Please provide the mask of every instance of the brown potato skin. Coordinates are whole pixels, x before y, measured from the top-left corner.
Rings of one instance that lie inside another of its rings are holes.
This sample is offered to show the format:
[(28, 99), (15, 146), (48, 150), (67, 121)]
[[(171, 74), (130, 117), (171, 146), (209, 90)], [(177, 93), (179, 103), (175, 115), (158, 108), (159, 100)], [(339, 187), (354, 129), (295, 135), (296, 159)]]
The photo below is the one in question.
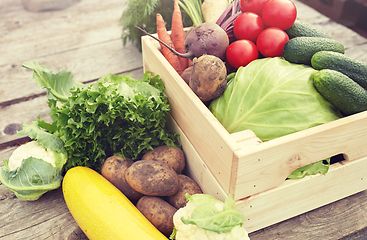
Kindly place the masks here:
[(162, 162), (154, 160), (139, 160), (135, 162), (126, 170), (125, 175), (127, 183), (136, 191), (149, 196), (170, 196), (175, 194), (178, 190), (180, 186), (178, 176), (176, 172), (168, 165)]
[(227, 85), (227, 69), (223, 61), (217, 57), (210, 55), (205, 55), (193, 60), (193, 69), (190, 77), (189, 86), (198, 97), (204, 102), (209, 101), (221, 95), (225, 89)]
[(131, 166), (134, 163), (132, 159), (127, 158), (125, 159), (120, 156), (115, 155), (117, 156), (112, 156), (106, 159), (103, 163), (101, 171), (101, 174), (117, 188), (129, 199), (132, 201), (136, 201), (142, 197), (143, 195), (132, 188), (130, 186), (126, 181), (125, 174), (127, 168)]
[(137, 209), (160, 231), (166, 236), (169, 237), (173, 231), (174, 225), (173, 220), (173, 216), (177, 210), (177, 209), (172, 206), (167, 202), (160, 197), (150, 196), (144, 196), (140, 198), (136, 205)]
[(153, 150), (149, 151), (142, 156), (142, 160), (157, 160), (167, 164), (171, 167), (177, 172), (175, 173), (181, 173), (185, 167), (185, 157), (184, 153), (180, 148), (171, 146), (170, 146), (165, 145), (154, 148)]
[(177, 175), (179, 176), (180, 187), (177, 193), (167, 198), (167, 202), (177, 209), (181, 208), (186, 206), (187, 202), (185, 195), (187, 193), (191, 195), (195, 194), (199, 194), (203, 193), (200, 187), (194, 180), (187, 176), (182, 174)]

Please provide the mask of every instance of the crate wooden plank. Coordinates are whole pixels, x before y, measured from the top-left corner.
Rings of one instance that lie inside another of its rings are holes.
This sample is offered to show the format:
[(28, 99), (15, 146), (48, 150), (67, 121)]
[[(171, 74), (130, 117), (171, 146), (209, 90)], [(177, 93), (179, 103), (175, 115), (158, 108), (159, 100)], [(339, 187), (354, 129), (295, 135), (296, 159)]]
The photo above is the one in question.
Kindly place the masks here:
[(367, 210), (367, 191), (361, 192), (308, 212), (257, 231), (250, 233), (249, 236), (251, 240), (262, 240), (266, 239), (279, 240), (296, 240), (294, 239), (311, 240), (317, 239), (330, 240), (340, 239), (347, 240), (362, 240), (364, 235), (366, 234)]
[(318, 175), (312, 176), (299, 180), (288, 180), (282, 185), (274, 189), (250, 197), (243, 200), (237, 201), (236, 206), (240, 211), (244, 213), (246, 217), (245, 226), (251, 232), (293, 217), (346, 197), (367, 189), (367, 180), (365, 170), (367, 167), (367, 157), (362, 158), (354, 161), (346, 161), (332, 165), (329, 172), (325, 175)]
[(367, 111), (357, 114), (292, 134), (256, 145), (250, 151), (246, 149), (239, 150), (235, 153), (240, 157), (237, 172), (238, 176), (235, 188), (232, 193), (235, 199), (246, 197), (275, 187), (283, 182), (291, 172), (298, 168), (342, 153), (349, 160), (356, 160), (367, 155), (367, 150), (364, 145), (367, 140)]
[[(171, 114), (180, 127), (183, 129), (186, 135), (190, 140), (194, 147), (216, 177), (219, 183), (227, 193), (229, 190), (229, 184), (231, 176), (232, 162), (230, 161), (223, 162), (221, 159), (230, 159), (234, 156), (232, 147), (236, 146), (236, 142), (210, 112), (206, 106), (202, 102), (192, 91), (189, 87), (172, 67), (168, 64), (163, 56), (158, 49), (159, 45), (156, 41), (145, 35), (142, 39), (143, 63), (144, 71), (148, 70), (160, 75), (165, 83), (166, 93), (170, 101), (172, 111)], [(197, 149), (215, 149), (215, 151), (208, 151), (208, 156), (202, 156), (202, 152)], [(195, 124), (191, 124), (193, 119), (195, 119)], [(206, 120), (208, 117), (211, 121)]]
[(200, 185), (201, 188), (204, 193), (210, 194), (215, 197), (222, 201), (224, 201), (228, 195), (225, 192), (221, 187), (212, 173), (208, 167), (205, 163), (201, 158), (193, 146), (175, 120), (170, 116), (167, 124), (171, 130), (175, 132), (180, 134), (180, 143), (184, 151), (186, 162), (184, 173), (192, 178), (196, 182)]

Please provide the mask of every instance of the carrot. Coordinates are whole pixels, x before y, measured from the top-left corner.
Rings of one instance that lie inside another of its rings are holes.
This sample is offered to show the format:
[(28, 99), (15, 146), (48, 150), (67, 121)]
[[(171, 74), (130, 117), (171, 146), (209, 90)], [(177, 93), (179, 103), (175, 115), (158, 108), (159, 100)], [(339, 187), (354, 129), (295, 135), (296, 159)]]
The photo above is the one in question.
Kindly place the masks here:
[[(156, 16), (157, 32), (158, 38), (173, 48), (174, 48), (173, 43), (167, 31), (164, 20), (161, 14), (158, 13)], [(178, 56), (173, 53), (166, 47), (162, 44), (160, 42), (162, 54), (178, 73), (181, 75), (182, 71), (181, 70), (180, 62), (179, 61)]]
[[(184, 53), (185, 49), (185, 39), (183, 25), (182, 16), (180, 8), (177, 0), (175, 0), (174, 3), (174, 8), (172, 17), (171, 30), (171, 37), (174, 47), (177, 52)], [(179, 57), (180, 64), (181, 66), (181, 70), (182, 72), (186, 69), (188, 64), (188, 60), (185, 58)]]
[(190, 59), (188, 59), (188, 67), (192, 66), (193, 65), (193, 61)]

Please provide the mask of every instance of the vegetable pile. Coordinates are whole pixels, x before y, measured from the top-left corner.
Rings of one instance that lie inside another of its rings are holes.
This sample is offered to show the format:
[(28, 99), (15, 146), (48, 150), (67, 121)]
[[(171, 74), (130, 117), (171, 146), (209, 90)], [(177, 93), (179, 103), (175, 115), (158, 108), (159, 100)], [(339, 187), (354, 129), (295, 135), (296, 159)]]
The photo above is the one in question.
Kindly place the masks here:
[[(131, 239), (220, 239), (245, 240), (249, 239), (243, 224), (245, 220), (243, 214), (235, 209), (235, 203), (230, 195), (224, 202), (202, 192), (200, 186), (192, 179), (184, 174), (186, 161), (184, 153), (178, 144), (179, 136), (166, 128), (166, 120), (170, 107), (163, 82), (158, 75), (146, 72), (141, 80), (134, 79), (127, 75), (122, 76), (107, 74), (90, 85), (75, 82), (70, 72), (62, 70), (56, 74), (35, 62), (27, 62), (24, 67), (34, 70), (33, 79), (40, 88), (46, 88), (52, 123), (47, 123), (39, 119), (23, 127), (19, 134), (28, 136), (34, 140), (19, 147), (0, 170), (0, 181), (21, 200), (36, 200), (46, 192), (60, 187), (62, 182), (63, 194), (68, 207), (75, 220), (90, 239), (111, 239), (121, 236)], [(144, 9), (136, 8), (136, 1), (131, 0), (121, 19), (127, 21), (123, 28), (131, 30), (129, 37), (123, 34), (124, 43), (129, 38), (136, 39), (137, 31), (147, 34), (160, 42), (160, 51), (170, 64), (230, 133), (251, 129), (263, 141), (267, 141), (363, 111), (367, 110), (367, 64), (344, 55), (344, 46), (319, 29), (297, 19), (297, 9), (291, 0), (236, 0), (232, 1), (194, 0), (172, 1), (172, 11), (163, 13), (164, 1), (147, 1)], [(327, 174), (331, 160), (329, 158), (295, 170), (287, 178), (301, 178), (310, 174)], [(156, 37), (136, 25), (144, 26), (150, 31), (146, 21), (154, 12)], [(127, 17), (132, 9), (133, 14), (143, 10), (139, 24)], [(189, 17), (193, 27), (186, 35), (184, 31), (185, 17)], [(166, 28), (167, 18), (172, 26), (170, 35)], [(185, 12), (181, 13), (180, 6)]]
[[(208, 33), (222, 34), (222, 31), (213, 26), (208, 27), (209, 31), (200, 31), (203, 27), (213, 22), (213, 18), (189, 30), (185, 43), (185, 54), (179, 53), (172, 47), (162, 44), (160, 48), (167, 48), (175, 55), (192, 59), (193, 64), (183, 71), (178, 72), (193, 91), (209, 108), (226, 129), (231, 133), (249, 129), (253, 130), (262, 141), (266, 141), (335, 120), (339, 118), (367, 110), (367, 64), (348, 57), (344, 54), (344, 45), (321, 30), (297, 18), (297, 8), (291, 0), (235, 0), (229, 2), (216, 20), (216, 24), (227, 34), (227, 40), (212, 38)], [(308, 174), (326, 173), (330, 164), (330, 158), (312, 164), (292, 173), (288, 178), (301, 178)], [(225, 57), (209, 50), (214, 44), (221, 51), (225, 50)], [(203, 68), (198, 65), (203, 58), (207, 64)], [(224, 68), (216, 63), (221, 60), (227, 68)], [(210, 1), (202, 11), (209, 11)], [(211, 76), (221, 76), (222, 74), (227, 76), (215, 79)], [(198, 37), (193, 41), (191, 34)], [(201, 87), (200, 91), (197, 90), (197, 85)], [(214, 9), (212, 16), (217, 14)], [(204, 16), (211, 15), (205, 12)], [(218, 58), (219, 60), (208, 60)]]
[(235, 203), (230, 195), (224, 203), (209, 195), (203, 194), (201, 189), (195, 181), (182, 173), (186, 164), (185, 154), (180, 148), (163, 145), (145, 153), (141, 160), (134, 161), (114, 155), (105, 160), (100, 174), (89, 168), (79, 166), (71, 169), (66, 173), (63, 183), (63, 192), (66, 204), (75, 220), (88, 237), (90, 239), (113, 239), (122, 236), (132, 239), (171, 239), (182, 240), (190, 238), (197, 239), (220, 239), (243, 240), (249, 239), (247, 233), (243, 227), (244, 217), (242, 213), (234, 209)]

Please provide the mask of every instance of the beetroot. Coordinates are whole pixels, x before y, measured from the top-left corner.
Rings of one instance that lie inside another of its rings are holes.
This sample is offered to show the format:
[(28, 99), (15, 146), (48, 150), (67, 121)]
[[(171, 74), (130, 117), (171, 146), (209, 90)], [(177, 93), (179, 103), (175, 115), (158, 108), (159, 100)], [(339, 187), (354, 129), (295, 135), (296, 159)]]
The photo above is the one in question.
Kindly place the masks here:
[(228, 35), (220, 26), (215, 23), (209, 22), (205, 22), (194, 28), (190, 31), (186, 38), (185, 43), (185, 53), (180, 53), (176, 51), (172, 48), (144, 30), (138, 27), (136, 27), (146, 34), (163, 44), (165, 46), (175, 54), (181, 57), (186, 58), (192, 59), (197, 58), (203, 55), (212, 55), (224, 60), (227, 47), (228, 47), (229, 43)]

